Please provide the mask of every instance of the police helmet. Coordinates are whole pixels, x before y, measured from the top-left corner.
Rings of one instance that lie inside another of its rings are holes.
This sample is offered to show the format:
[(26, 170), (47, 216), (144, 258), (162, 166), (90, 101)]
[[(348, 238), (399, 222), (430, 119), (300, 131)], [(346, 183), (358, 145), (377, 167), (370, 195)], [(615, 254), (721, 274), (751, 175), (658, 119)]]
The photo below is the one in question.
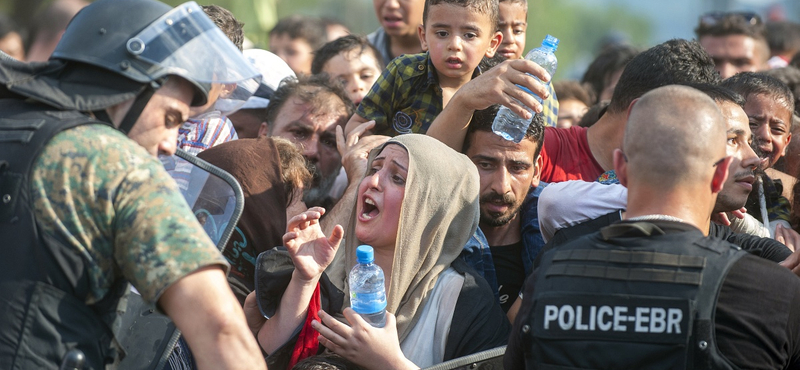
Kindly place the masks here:
[(154, 0), (99, 0), (82, 9), (69, 24), (51, 58), (98, 67), (137, 82), (152, 85), (155, 89), (162, 80), (171, 75), (180, 76), (194, 85), (196, 92), (192, 102), (194, 106), (206, 104), (208, 97), (208, 92), (212, 83), (236, 84), (236, 88), (228, 95), (220, 98), (222, 104), (229, 106), (241, 106), (258, 87), (260, 82), (260, 75), (243, 57), (239, 51), (194, 2), (189, 2), (174, 8)]

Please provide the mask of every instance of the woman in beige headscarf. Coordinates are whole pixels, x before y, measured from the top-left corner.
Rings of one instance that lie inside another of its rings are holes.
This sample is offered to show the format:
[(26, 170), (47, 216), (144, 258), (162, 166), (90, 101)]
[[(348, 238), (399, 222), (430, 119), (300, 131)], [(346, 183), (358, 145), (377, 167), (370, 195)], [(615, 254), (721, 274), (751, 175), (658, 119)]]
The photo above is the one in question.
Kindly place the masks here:
[(258, 335), (259, 342), (268, 354), (286, 346), (309, 312), (307, 303), (324, 273), (334, 286), (344, 292), (348, 291), (346, 275), (355, 264), (355, 248), (361, 244), (369, 244), (375, 249), (375, 262), (385, 271), (387, 292), (387, 325), (383, 328), (373, 328), (350, 309), (346, 293), (342, 310), (330, 309), (335, 316), (343, 316), (348, 325), (320, 311), (321, 323), (314, 321), (312, 327), (320, 332), (320, 344), (365, 368), (386, 369), (423, 367), (502, 345), (507, 342), (508, 324), (487, 283), (477, 276), (457, 257), (468, 239), (476, 230), (479, 218), (478, 207), (479, 179), (476, 169), (469, 159), (430, 137), (412, 134), (396, 137), (371, 153), (366, 174), (360, 184), (344, 248), (337, 248), (345, 235), (340, 225), (327, 237), (321, 232), (318, 222), (323, 210), (316, 208), (292, 218), (283, 239), (295, 268), (275, 314), (264, 324)]

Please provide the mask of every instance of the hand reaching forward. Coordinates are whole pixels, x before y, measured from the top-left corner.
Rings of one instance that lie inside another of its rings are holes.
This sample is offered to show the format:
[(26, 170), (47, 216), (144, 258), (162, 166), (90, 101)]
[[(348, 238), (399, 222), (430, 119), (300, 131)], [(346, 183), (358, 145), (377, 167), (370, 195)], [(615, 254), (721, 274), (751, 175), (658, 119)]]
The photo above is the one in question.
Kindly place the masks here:
[(342, 158), (342, 164), (351, 183), (360, 181), (366, 170), (367, 161), (369, 154), (372, 149), (381, 145), (390, 139), (390, 137), (381, 135), (365, 135), (365, 133), (374, 127), (376, 121), (372, 120), (359, 125), (345, 137), (344, 132), (340, 126), (336, 126), (336, 132), (337, 148)]
[(382, 328), (377, 328), (370, 325), (358, 314), (350, 308), (346, 308), (343, 313), (350, 326), (338, 321), (324, 311), (319, 311), (319, 316), (323, 323), (312, 321), (312, 327), (320, 333), (319, 342), (327, 348), (350, 361), (366, 369), (418, 369), (418, 367), (404, 356), (400, 347), (396, 324), (396, 319), (394, 315), (387, 312), (386, 325)]
[(320, 228), (319, 220), (325, 212), (324, 208), (318, 207), (312, 207), (307, 211), (291, 218), (287, 224), (287, 232), (283, 237), (283, 242), (290, 254), (294, 264), (297, 277), (305, 281), (317, 281), (325, 269), (332, 261), (343, 237), (343, 228), (339, 225), (335, 226), (330, 237), (326, 237)]

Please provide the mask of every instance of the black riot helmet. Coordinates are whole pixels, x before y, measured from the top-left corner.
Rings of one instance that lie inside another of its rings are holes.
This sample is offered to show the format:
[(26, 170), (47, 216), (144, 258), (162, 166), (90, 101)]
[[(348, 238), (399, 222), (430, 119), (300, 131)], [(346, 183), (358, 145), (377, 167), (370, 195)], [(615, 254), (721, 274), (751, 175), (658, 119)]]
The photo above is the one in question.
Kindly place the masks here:
[(260, 75), (244, 58), (238, 50), (193, 1), (174, 8), (154, 0), (99, 0), (82, 9), (70, 23), (51, 57), (51, 61), (63, 61), (72, 69), (103, 69), (96, 81), (88, 82), (109, 85), (107, 80), (99, 81), (100, 76), (116, 75), (144, 86), (135, 94), (136, 100), (120, 126), (120, 130), (128, 132), (152, 95), (169, 76), (178, 76), (187, 80), (195, 87), (195, 95), (192, 102), (193, 106), (204, 105), (208, 99), (208, 92), (212, 84), (236, 84), (231, 93), (220, 98), (218, 103), (238, 109), (260, 85)]

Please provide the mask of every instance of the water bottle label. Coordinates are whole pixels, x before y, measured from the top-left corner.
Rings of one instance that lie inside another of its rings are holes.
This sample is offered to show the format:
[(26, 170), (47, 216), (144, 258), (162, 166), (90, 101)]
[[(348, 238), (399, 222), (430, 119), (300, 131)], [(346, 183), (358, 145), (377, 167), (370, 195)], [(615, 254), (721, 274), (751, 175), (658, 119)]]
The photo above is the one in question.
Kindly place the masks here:
[(375, 313), (385, 309), (387, 304), (385, 295), (383, 292), (367, 293), (363, 293), (351, 292), (351, 308), (358, 313), (363, 314)]

